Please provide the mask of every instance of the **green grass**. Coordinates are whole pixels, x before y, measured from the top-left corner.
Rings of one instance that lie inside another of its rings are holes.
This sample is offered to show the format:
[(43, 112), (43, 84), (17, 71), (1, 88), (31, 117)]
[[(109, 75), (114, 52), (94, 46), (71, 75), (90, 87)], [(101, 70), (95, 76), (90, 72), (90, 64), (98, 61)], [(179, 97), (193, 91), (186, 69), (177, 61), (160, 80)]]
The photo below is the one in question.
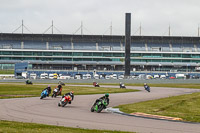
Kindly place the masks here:
[[(9, 83), (11, 84), (1, 84), (0, 87), (0, 98), (7, 98), (24, 97), (28, 97), (25, 95), (36, 96), (40, 96), (43, 89), (47, 87), (47, 85), (27, 85), (15, 84)], [(70, 91), (74, 91), (74, 94), (77, 95), (97, 94), (110, 93), (115, 93), (132, 92), (136, 91), (138, 90), (128, 89), (113, 88), (95, 87), (90, 87), (72, 86), (63, 86), (63, 89), (62, 94), (66, 93)], [(57, 86), (55, 85), (51, 85), (52, 91)], [(14, 96), (9, 96), (11, 95), (16, 95)], [(21, 96), (24, 95), (26, 96)]]
[(39, 124), (28, 123), (5, 121), (0, 121), (0, 133), (129, 133), (127, 132), (116, 131), (102, 130), (93, 130), (77, 128), (71, 128), (67, 127), (55, 126)]
[(167, 116), (176, 117), (182, 118), (184, 121), (199, 122), (200, 122), (200, 93), (195, 93), (191, 94), (184, 95), (178, 96), (176, 96), (154, 100), (136, 103), (132, 104), (122, 105), (117, 106), (116, 108), (118, 108), (122, 111), (127, 113), (140, 112), (151, 114)]
[(0, 70), (0, 74), (14, 74), (14, 70)]

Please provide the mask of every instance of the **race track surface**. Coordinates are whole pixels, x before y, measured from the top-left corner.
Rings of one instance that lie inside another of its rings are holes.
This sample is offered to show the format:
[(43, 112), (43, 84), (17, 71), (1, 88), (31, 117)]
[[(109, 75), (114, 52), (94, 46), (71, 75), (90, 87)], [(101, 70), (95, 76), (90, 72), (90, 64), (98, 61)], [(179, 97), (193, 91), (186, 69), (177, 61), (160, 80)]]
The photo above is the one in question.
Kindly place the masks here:
[[(82, 95), (76, 96), (73, 102), (65, 107), (58, 107), (57, 104), (61, 97), (54, 98), (48, 97), (42, 100), (39, 99), (39, 97), (28, 98), (8, 99), (0, 99), (0, 119), (3, 120), (19, 121), (24, 122), (41, 123), (45, 124), (72, 127), (95, 129), (119, 130), (124, 131), (131, 131), (145, 133), (200, 133), (200, 123), (189, 123), (160, 120), (149, 119), (136, 117), (132, 117), (104, 111), (101, 113), (90, 112), (90, 109), (96, 99), (102, 96), (102, 94), (98, 95)], [(160, 88), (162, 87), (151, 88), (151, 93), (144, 91), (142, 87), (134, 87), (135, 89), (139, 89), (143, 91), (136, 92), (116, 94), (110, 94), (110, 103), (109, 108), (117, 105), (130, 103), (150, 100), (165, 97), (178, 95), (191, 93), (196, 92), (200, 90), (194, 89), (168, 88)]]

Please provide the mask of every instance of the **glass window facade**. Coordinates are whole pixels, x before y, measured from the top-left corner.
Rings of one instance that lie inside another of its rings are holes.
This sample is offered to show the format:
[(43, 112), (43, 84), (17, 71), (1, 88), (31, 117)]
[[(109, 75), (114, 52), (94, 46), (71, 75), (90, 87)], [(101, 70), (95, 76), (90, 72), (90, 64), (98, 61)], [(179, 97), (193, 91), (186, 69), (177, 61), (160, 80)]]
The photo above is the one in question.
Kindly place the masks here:
[[(46, 43), (48, 42), (38, 42), (36, 46), (35, 43), (37, 42), (31, 41), (31, 45), (25, 45), (29, 42), (24, 41), (24, 48), (22, 48), (22, 43), (17, 43), (12, 45), (13, 47), (9, 49), (6, 48), (0, 51), (0, 59), (4, 64), (7, 61), (23, 62), (22, 61), (28, 62), (32, 62), (47, 63), (54, 64), (65, 63), (71, 65), (73, 65), (69, 63), (77, 63), (78, 65), (82, 65), (81, 62), (92, 62), (92, 64), (87, 64), (93, 66), (97, 61), (103, 69), (105, 67), (102, 65), (109, 65), (111, 64), (116, 66), (125, 62), (125, 54), (123, 50), (125, 46), (118, 43), (106, 43), (102, 44), (98, 42), (93, 44), (89, 43), (82, 43), (74, 45), (73, 48), (70, 42), (66, 43), (63, 42), (58, 45), (52, 44), (52, 42)], [(167, 43), (163, 43), (162, 41), (158, 42), (151, 40), (153, 42), (144, 41), (144, 43), (139, 43), (144, 40), (137, 40), (138, 42), (131, 43), (131, 50), (132, 50), (130, 55), (132, 64), (136, 64), (138, 67), (137, 63), (142, 64), (158, 64), (163, 62), (163, 64), (181, 63), (185, 65), (191, 63), (196, 64), (200, 63), (200, 44), (195, 44), (196, 46), (195, 48), (193, 44), (189, 43), (189, 44), (182, 46), (181, 42), (175, 39), (171, 42)], [(92, 47), (92, 49), (87, 49), (82, 45), (87, 45), (88, 47)], [(38, 46), (42, 46), (41, 50)], [(173, 46), (170, 48), (170, 44)], [(35, 49), (32, 51), (29, 49)], [(101, 49), (103, 47), (106, 49)]]
[(0, 69), (14, 69), (15, 65), (16, 64), (0, 64)]
[[(3, 60), (32, 60), (51, 61), (60, 61), (62, 60), (67, 61), (71, 61), (72, 59), (78, 61), (101, 61), (99, 60), (106, 61), (120, 61), (125, 58), (124, 57), (125, 54), (123, 53), (116, 53), (108, 52), (104, 53), (90, 52), (59, 52), (53, 51), (49, 52), (43, 51), (45, 52), (32, 51), (34, 52), (28, 51), (1, 51), (0, 54), (1, 55), (0, 59)], [(200, 54), (186, 54), (182, 53), (178, 54), (170, 53), (131, 53), (131, 61), (134, 62), (199, 62), (200, 58)], [(50, 57), (44, 57), (46, 56), (52, 56)], [(53, 57), (57, 57), (58, 58), (53, 58)]]

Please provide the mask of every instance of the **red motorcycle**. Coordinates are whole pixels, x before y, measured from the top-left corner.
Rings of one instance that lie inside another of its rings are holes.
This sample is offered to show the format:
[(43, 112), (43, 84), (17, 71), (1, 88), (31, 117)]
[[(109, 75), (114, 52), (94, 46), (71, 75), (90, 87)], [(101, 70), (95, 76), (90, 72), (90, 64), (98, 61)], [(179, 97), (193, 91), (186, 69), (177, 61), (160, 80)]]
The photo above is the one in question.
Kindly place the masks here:
[(98, 83), (97, 82), (93, 82), (93, 86), (96, 87), (100, 87)]
[(72, 100), (71, 96), (67, 95), (67, 96), (62, 97), (58, 104), (58, 106), (60, 106), (64, 107), (66, 105), (68, 105), (66, 104), (72, 101)]

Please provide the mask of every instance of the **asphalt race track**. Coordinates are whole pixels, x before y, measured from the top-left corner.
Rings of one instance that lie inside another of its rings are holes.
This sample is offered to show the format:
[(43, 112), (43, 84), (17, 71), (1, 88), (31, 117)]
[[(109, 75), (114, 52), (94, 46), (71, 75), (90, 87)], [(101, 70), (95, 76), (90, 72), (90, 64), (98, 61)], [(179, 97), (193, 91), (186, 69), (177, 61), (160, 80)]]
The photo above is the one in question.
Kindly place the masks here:
[[(61, 97), (54, 98), (48, 97), (42, 100), (38, 97), (29, 98), (7, 99), (0, 99), (0, 119), (3, 120), (19, 121), (24, 122), (41, 123), (45, 124), (62, 126), (95, 129), (119, 130), (124, 131), (132, 131), (144, 133), (200, 133), (200, 123), (193, 123), (177, 122), (162, 120), (149, 119), (137, 117), (133, 117), (104, 111), (101, 113), (90, 112), (90, 109), (95, 100), (103, 94), (97, 95), (83, 95), (75, 96), (73, 103), (64, 107), (58, 107), (57, 104)], [(200, 90), (194, 89), (170, 88), (162, 88), (158, 87), (154, 88), (151, 88), (151, 93), (146, 92), (142, 87), (134, 87), (135, 89), (139, 89), (143, 91), (137, 92), (126, 93), (116, 94), (110, 94), (110, 103), (109, 108), (117, 105), (136, 102), (143, 101), (165, 97), (171, 96), (191, 93), (196, 92)]]

